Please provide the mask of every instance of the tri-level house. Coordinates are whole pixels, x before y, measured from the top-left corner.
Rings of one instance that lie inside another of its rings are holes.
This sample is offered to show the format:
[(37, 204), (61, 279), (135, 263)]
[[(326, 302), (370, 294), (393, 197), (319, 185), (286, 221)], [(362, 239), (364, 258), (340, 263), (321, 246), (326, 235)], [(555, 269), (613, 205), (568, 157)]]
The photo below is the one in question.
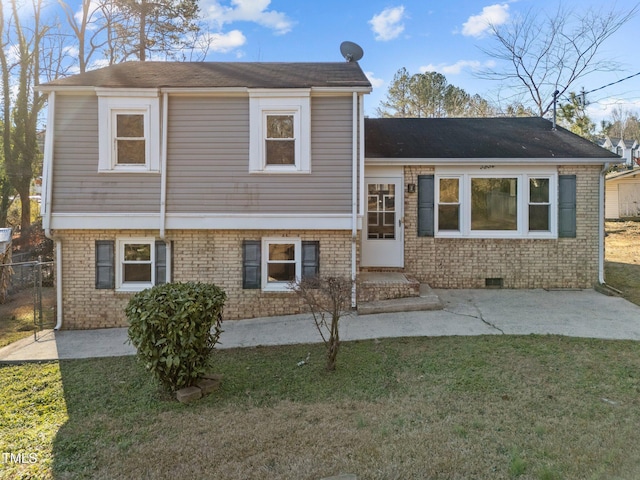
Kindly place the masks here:
[(418, 295), (420, 282), (442, 288), (519, 288), (590, 288), (602, 278), (604, 170), (615, 155), (541, 119), (364, 119), (363, 98), (372, 88), (357, 62), (325, 63), (221, 63), (129, 62), (60, 79), (39, 87), (49, 98), (43, 181), (42, 219), (47, 235), (55, 240), (58, 275), (58, 328), (91, 328), (127, 325), (123, 310), (134, 292), (168, 281), (214, 282), (227, 292), (226, 319), (298, 313), (303, 305), (288, 287), (292, 280), (314, 275), (371, 276), (371, 272), (389, 272), (405, 279), (411, 288), (397, 290), (385, 284), (375, 289), (359, 283), (352, 302), (407, 294)]

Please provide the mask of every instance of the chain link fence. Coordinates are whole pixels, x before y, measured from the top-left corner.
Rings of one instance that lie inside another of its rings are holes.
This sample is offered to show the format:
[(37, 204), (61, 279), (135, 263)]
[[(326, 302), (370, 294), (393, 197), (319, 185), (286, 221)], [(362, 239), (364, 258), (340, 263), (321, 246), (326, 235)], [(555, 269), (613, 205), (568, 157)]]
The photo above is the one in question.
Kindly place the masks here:
[(10, 262), (0, 265), (2, 269), (0, 276), (1, 282), (4, 287), (3, 298), (5, 303), (19, 297), (23, 303), (27, 297), (25, 293), (30, 291), (33, 310), (34, 335), (37, 341), (37, 336), (52, 320), (43, 306), (43, 293), (46, 288), (51, 289), (55, 282), (55, 266), (53, 261), (43, 261), (41, 256), (34, 260), (28, 252), (23, 254), (14, 254)]

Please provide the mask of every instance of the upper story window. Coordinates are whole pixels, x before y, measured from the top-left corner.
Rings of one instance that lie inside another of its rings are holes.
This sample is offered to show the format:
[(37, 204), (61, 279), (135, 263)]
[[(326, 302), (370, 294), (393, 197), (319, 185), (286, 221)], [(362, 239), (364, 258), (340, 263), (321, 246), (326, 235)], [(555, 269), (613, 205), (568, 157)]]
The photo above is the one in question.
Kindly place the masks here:
[(265, 114), (266, 125), (265, 152), (265, 166), (278, 165), (295, 165), (296, 161), (296, 150), (295, 146), (296, 142), (295, 133), (295, 114), (287, 115), (277, 114), (279, 115)]
[(145, 165), (147, 158), (147, 147), (145, 128), (145, 117), (144, 112), (136, 113), (137, 111), (125, 112), (112, 111), (114, 117), (112, 120), (116, 127), (114, 142), (114, 162), (116, 166), (131, 165)]
[(116, 96), (99, 92), (99, 172), (158, 172), (160, 164), (160, 126), (159, 99), (154, 91), (151, 97), (149, 92), (145, 92), (147, 96), (142, 93), (136, 92), (136, 97)]
[(310, 173), (311, 167), (310, 128), (310, 98), (307, 91), (302, 96), (299, 91), (291, 92), (251, 91), (250, 102), (250, 153), (249, 172), (254, 173)]

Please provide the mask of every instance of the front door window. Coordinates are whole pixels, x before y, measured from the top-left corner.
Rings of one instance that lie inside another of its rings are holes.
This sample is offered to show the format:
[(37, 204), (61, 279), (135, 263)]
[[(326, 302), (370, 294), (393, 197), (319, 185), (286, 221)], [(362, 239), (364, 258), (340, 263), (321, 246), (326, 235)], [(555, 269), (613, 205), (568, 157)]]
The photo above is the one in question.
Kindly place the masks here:
[(396, 223), (395, 188), (395, 184), (384, 184), (368, 184), (368, 200), (367, 215), (368, 229), (367, 238), (371, 240), (384, 239), (396, 239), (396, 231), (395, 227)]

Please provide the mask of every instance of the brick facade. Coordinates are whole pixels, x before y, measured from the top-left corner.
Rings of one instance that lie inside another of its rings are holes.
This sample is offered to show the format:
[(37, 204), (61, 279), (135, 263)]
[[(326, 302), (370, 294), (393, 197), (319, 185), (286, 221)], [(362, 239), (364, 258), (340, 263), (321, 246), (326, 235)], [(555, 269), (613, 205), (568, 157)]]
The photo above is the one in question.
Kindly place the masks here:
[[(539, 239), (485, 239), (417, 237), (417, 194), (405, 194), (405, 271), (435, 288), (484, 288), (486, 278), (501, 278), (505, 288), (592, 288), (598, 279), (598, 238), (599, 206), (598, 191), (600, 170), (599, 166), (559, 166), (558, 175), (576, 174), (576, 210), (577, 238)], [(426, 166), (406, 166), (404, 170), (404, 182), (416, 184), (420, 175), (434, 174), (434, 168)]]
[[(598, 189), (600, 170), (597, 166), (558, 166), (558, 174), (576, 174), (577, 238), (539, 239), (485, 239), (417, 237), (417, 193), (405, 193), (405, 267), (402, 271), (419, 281), (435, 288), (485, 288), (488, 277), (502, 279), (504, 288), (591, 288), (598, 281)], [(259, 240), (266, 237), (291, 237), (320, 242), (320, 270), (322, 274), (347, 276), (351, 275), (351, 231), (176, 230), (167, 232), (166, 239), (172, 246), (172, 281), (209, 281), (223, 288), (228, 296), (224, 316), (226, 320), (299, 313), (304, 307), (293, 293), (267, 292), (242, 288), (242, 244), (244, 240)], [(71, 329), (126, 326), (124, 310), (132, 294), (95, 288), (95, 241), (131, 237), (155, 237), (158, 231), (68, 230), (54, 232), (62, 239), (63, 297), (64, 328)], [(434, 174), (433, 166), (406, 166), (404, 170), (404, 184), (417, 183), (418, 175)], [(364, 289), (359, 295), (359, 302), (368, 298)], [(390, 291), (384, 291), (386, 298), (397, 296)], [(375, 300), (384, 295), (376, 295), (365, 300)], [(360, 248), (358, 235), (357, 255), (359, 262)]]
[[(224, 312), (225, 320), (298, 313), (302, 310), (302, 305), (297, 296), (291, 293), (263, 292), (259, 290), (243, 290), (242, 285), (242, 240), (259, 240), (264, 237), (291, 237), (320, 242), (320, 270), (323, 275), (351, 276), (351, 231), (244, 231), (182, 230), (167, 232), (165, 241), (172, 242), (172, 280), (177, 282), (184, 281), (199, 281), (215, 283), (227, 293), (228, 297)], [(54, 232), (62, 241), (63, 283), (63, 329), (103, 328), (126, 326), (125, 307), (133, 294), (95, 288), (95, 240), (114, 240), (125, 237), (155, 237), (158, 231), (67, 230)]]

